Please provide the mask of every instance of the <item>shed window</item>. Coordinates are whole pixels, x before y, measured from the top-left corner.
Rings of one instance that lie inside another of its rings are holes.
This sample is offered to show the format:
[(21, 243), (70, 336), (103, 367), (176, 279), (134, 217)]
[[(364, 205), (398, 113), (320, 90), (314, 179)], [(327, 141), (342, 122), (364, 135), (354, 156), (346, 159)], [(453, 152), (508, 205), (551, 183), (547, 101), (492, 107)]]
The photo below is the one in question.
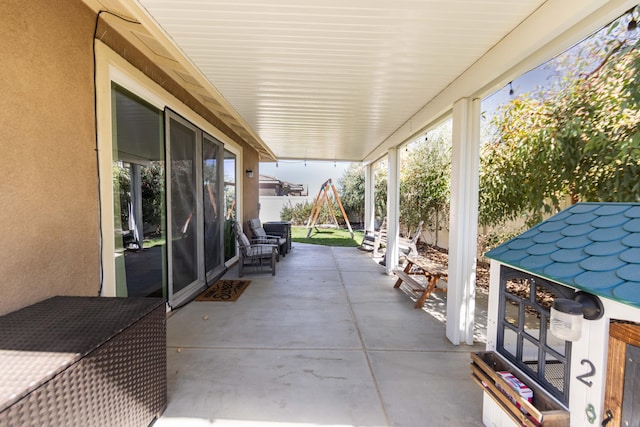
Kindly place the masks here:
[(545, 280), (527, 273), (502, 266), (500, 285), (500, 303), (498, 323), (497, 351), (538, 383), (553, 396), (566, 405), (568, 401), (570, 372), (570, 359), (571, 343), (557, 338), (550, 333), (550, 309), (554, 299), (571, 297), (572, 289)]

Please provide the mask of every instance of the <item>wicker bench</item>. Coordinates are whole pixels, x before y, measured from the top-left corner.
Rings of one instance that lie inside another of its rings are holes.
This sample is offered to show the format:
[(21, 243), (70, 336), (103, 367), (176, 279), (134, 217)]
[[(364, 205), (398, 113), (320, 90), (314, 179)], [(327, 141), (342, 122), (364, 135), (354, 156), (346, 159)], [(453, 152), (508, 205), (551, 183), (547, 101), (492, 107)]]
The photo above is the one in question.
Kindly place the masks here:
[(0, 422), (1, 426), (148, 426), (163, 412), (167, 401), (166, 353), (166, 318), (165, 303), (160, 299), (138, 298), (55, 297), (0, 317)]

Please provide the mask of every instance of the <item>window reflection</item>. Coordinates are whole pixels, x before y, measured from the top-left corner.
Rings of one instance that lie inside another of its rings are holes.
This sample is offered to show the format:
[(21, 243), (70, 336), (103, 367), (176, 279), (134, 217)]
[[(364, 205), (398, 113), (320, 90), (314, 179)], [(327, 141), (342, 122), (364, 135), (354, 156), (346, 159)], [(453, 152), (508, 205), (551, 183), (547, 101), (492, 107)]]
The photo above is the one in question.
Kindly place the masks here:
[(221, 211), (221, 192), (222, 186), (220, 185), (222, 152), (222, 144), (207, 135), (203, 139), (203, 164), (202, 168), (203, 182), (203, 200), (205, 267), (208, 282), (213, 281), (222, 270), (223, 262), (222, 230), (224, 215), (220, 214), (224, 211), (224, 207)]
[(163, 113), (124, 89), (114, 84), (112, 88), (112, 101), (114, 122), (113, 157), (114, 218), (115, 240), (116, 296), (143, 296), (166, 297), (166, 229), (165, 206), (165, 167), (164, 150)]
[(170, 170), (171, 192), (172, 248), (171, 252), (172, 262), (172, 291), (174, 295), (198, 279), (198, 228), (199, 220), (196, 196), (196, 131), (171, 118), (170, 123), (170, 140), (171, 166)]
[(227, 261), (236, 255), (236, 244), (234, 236), (232, 232), (232, 224), (236, 219), (236, 199), (237, 195), (236, 184), (236, 155), (227, 150), (224, 150), (224, 203), (225, 213), (224, 236), (224, 260)]

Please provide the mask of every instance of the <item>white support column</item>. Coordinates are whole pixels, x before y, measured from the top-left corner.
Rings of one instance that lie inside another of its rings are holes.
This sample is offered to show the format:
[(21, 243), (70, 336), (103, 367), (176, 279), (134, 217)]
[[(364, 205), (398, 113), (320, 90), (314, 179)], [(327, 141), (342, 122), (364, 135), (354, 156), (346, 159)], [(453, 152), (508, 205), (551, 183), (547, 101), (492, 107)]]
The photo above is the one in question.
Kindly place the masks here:
[(391, 274), (392, 270), (397, 268), (398, 258), (399, 219), (400, 181), (400, 170), (399, 157), (397, 147), (393, 147), (388, 150), (388, 176), (387, 199), (387, 233), (386, 266), (385, 264), (387, 274)]
[(375, 227), (375, 179), (373, 165), (370, 163), (364, 167), (365, 179), (365, 195), (364, 218), (364, 222), (363, 226), (366, 231), (373, 231)]
[(479, 169), (480, 100), (464, 98), (454, 103), (453, 112), (451, 187), (449, 254), (449, 277), (448, 284), (446, 336), (453, 344), (458, 345), (462, 341), (469, 345), (473, 344), (475, 307), (475, 290), (476, 268)]

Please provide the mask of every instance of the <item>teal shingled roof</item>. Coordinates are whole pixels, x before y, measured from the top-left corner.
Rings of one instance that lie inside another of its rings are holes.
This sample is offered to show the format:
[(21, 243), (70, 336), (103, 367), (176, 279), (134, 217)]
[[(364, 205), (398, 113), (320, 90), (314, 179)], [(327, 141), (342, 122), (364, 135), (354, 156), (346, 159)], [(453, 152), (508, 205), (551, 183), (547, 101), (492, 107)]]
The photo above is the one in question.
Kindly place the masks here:
[(633, 306), (640, 307), (640, 203), (577, 203), (511, 240), (487, 252), (486, 256), (507, 265), (543, 278)]

